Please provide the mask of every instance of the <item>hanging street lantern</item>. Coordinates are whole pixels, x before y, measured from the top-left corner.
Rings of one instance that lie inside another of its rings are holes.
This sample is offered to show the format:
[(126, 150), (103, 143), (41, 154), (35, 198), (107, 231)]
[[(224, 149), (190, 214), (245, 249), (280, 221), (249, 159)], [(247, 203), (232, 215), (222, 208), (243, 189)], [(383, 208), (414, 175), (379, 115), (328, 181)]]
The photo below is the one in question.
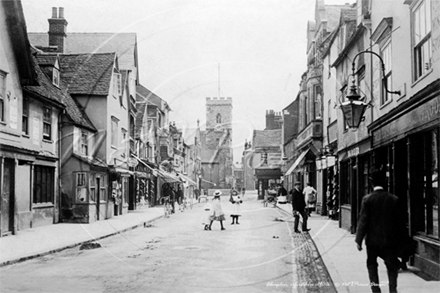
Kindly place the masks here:
[(340, 109), (342, 110), (345, 121), (348, 127), (354, 130), (358, 128), (362, 120), (367, 107), (372, 106), (371, 102), (367, 103), (361, 100), (361, 96), (357, 93), (357, 87), (355, 84), (355, 75), (356, 77), (355, 68), (355, 61), (358, 56), (365, 53), (369, 53), (378, 57), (380, 60), (382, 67), (382, 84), (386, 93), (395, 94), (401, 95), (401, 91), (389, 91), (387, 87), (387, 83), (385, 77), (385, 66), (383, 60), (380, 55), (372, 51), (361, 51), (354, 56), (352, 63), (352, 85), (350, 88), (350, 92), (345, 98), (349, 101), (340, 102)]
[(358, 129), (359, 125), (363, 118), (364, 112), (365, 114), (366, 109), (370, 104), (367, 103), (360, 100), (360, 95), (357, 93), (356, 86), (353, 84), (350, 89), (350, 94), (346, 96), (347, 101), (341, 103), (340, 107), (343, 113), (347, 126), (352, 129)]

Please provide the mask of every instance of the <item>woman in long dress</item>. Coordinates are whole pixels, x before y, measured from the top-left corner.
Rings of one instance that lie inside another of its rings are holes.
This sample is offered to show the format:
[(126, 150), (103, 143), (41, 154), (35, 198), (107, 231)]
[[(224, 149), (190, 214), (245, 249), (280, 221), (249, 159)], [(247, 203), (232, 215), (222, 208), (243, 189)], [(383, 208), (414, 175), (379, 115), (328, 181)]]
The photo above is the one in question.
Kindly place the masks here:
[(214, 193), (214, 198), (211, 205), (212, 210), (211, 221), (208, 230), (211, 230), (211, 228), (213, 221), (219, 221), (221, 226), (221, 230), (226, 230), (223, 226), (223, 222), (225, 219), (224, 213), (222, 209), (220, 198), (221, 193), (222, 194), (220, 190), (216, 190)]

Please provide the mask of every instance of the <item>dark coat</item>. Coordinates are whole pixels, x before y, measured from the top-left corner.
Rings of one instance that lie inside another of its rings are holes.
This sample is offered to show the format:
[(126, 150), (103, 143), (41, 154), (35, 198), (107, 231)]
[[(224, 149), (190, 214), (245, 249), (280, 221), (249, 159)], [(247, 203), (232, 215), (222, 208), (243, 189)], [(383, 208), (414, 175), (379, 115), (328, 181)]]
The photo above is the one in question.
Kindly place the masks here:
[(281, 187), (278, 189), (277, 196), (286, 196), (287, 194), (287, 190), (283, 187)]
[(355, 240), (360, 246), (364, 238), (367, 246), (396, 247), (401, 239), (402, 232), (404, 228), (403, 221), (399, 218), (398, 201), (398, 197), (383, 190), (377, 190), (363, 197), (362, 204)]
[(293, 188), (290, 192), (292, 195), (292, 206), (293, 210), (299, 211), (303, 211), (305, 209), (306, 205), (304, 197), (301, 191), (300, 191), (295, 188)]

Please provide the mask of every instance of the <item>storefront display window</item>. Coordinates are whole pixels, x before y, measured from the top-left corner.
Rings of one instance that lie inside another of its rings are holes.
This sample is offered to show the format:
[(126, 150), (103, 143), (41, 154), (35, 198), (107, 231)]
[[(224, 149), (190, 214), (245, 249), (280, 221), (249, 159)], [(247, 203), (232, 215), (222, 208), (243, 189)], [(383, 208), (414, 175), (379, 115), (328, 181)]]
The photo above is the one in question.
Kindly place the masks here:
[(425, 187), (425, 220), (426, 234), (435, 238), (439, 238), (439, 229), (438, 206), (439, 197), (438, 178), (439, 152), (439, 133), (438, 129), (436, 129), (427, 134), (427, 153), (426, 160)]

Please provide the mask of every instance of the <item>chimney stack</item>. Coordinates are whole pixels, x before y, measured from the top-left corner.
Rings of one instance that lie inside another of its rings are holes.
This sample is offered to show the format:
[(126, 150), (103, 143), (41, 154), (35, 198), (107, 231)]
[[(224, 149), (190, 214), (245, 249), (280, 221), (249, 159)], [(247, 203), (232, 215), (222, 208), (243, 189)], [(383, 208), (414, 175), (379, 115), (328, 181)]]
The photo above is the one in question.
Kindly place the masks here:
[(63, 7), (59, 7), (59, 14), (58, 18), (63, 19), (64, 19), (64, 8)]
[(55, 47), (57, 48), (56, 52), (60, 53), (64, 53), (66, 46), (65, 47), (66, 42), (65, 41), (67, 36), (66, 33), (67, 22), (64, 18), (64, 8), (62, 7), (57, 8), (53, 6), (52, 11), (52, 18), (48, 19), (49, 25), (49, 47)]

